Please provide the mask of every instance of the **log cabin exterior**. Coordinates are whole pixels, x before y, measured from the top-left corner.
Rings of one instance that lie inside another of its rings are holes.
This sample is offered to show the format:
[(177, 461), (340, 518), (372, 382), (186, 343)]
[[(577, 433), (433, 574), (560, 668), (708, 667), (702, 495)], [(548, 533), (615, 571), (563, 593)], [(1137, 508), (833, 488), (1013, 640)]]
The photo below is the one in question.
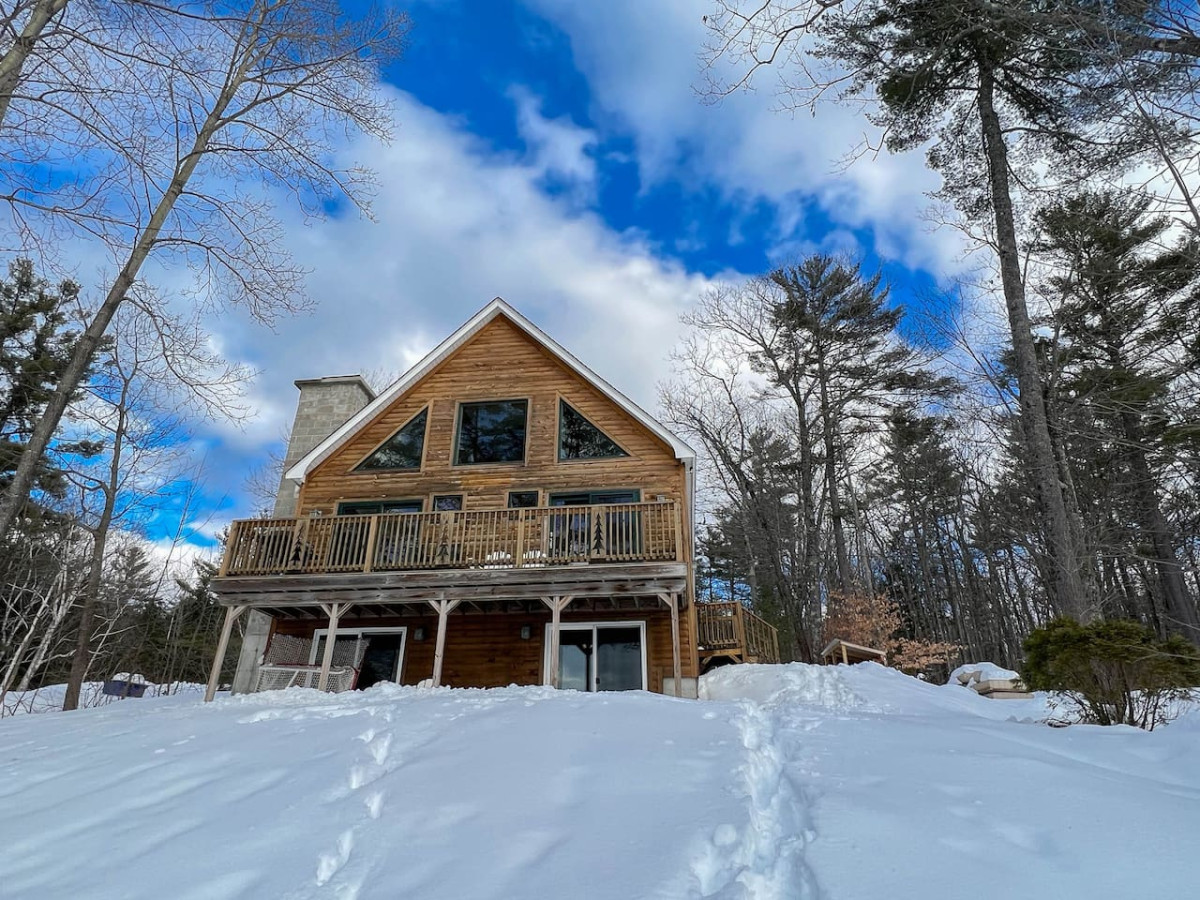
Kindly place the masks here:
[[(693, 593), (694, 452), (679, 439), (499, 298), (483, 309), (378, 397), (356, 376), (300, 382), (301, 400), (273, 518), (234, 521), (214, 591), (228, 610), (207, 696), (211, 698), (233, 623), (249, 610), (234, 691), (300, 683), (326, 689), (388, 681), (469, 687), (542, 684), (586, 690), (635, 689), (694, 695), (702, 648)], [(316, 420), (304, 419), (307, 388), (315, 391)]]

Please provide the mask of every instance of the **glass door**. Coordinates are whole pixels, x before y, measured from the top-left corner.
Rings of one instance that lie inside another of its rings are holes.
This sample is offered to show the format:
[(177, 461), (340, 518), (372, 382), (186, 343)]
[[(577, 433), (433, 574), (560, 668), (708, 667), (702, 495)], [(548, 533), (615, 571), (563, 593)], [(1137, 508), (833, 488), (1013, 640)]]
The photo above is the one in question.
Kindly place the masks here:
[(573, 624), (560, 626), (559, 685), (561, 689), (589, 691), (645, 690), (644, 626), (641, 622), (615, 624)]

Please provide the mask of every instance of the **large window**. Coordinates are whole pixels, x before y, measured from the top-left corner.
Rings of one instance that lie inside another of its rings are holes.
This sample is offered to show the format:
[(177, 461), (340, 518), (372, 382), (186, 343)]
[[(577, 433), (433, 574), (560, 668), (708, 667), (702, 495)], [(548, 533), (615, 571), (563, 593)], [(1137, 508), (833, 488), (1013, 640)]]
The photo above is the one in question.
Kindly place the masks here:
[(428, 412), (427, 408), (422, 410), (410, 420), (356, 467), (355, 471), (367, 471), (409, 469), (419, 469), (421, 464)]
[(558, 460), (611, 458), (628, 456), (628, 453), (619, 446), (607, 435), (567, 403), (560, 399), (559, 408), (559, 431)]
[(337, 512), (338, 516), (347, 515), (370, 515), (400, 513), (418, 513), (422, 511), (423, 503), (421, 499), (402, 499), (400, 500), (365, 501), (351, 501), (339, 503)]
[(523, 462), (525, 454), (528, 400), (508, 400), (460, 404), (454, 463), (458, 465)]

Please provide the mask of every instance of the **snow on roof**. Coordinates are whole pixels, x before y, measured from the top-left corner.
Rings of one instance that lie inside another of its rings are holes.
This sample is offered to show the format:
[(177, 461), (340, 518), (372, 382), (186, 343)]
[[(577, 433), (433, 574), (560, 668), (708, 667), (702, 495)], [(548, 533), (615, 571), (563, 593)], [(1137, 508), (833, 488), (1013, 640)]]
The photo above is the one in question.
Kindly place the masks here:
[(630, 399), (611, 385), (505, 301), (498, 296), (478, 312), (399, 379), (379, 394), (376, 398), (286, 471), (285, 478), (301, 484), (310, 472), (333, 453), (384, 409), (465, 344), (494, 319), (503, 316), (627, 413), (671, 447), (677, 459), (691, 463), (695, 458), (695, 452), (690, 446)]

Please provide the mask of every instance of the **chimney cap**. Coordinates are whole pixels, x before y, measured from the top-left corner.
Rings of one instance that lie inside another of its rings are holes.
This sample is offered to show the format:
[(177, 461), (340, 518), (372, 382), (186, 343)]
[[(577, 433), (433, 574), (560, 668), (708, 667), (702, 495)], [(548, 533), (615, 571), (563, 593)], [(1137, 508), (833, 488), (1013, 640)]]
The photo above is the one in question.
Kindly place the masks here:
[(360, 374), (326, 376), (314, 378), (294, 380), (294, 385), (299, 389), (309, 386), (354, 383), (359, 385), (372, 401), (378, 396), (375, 391)]

